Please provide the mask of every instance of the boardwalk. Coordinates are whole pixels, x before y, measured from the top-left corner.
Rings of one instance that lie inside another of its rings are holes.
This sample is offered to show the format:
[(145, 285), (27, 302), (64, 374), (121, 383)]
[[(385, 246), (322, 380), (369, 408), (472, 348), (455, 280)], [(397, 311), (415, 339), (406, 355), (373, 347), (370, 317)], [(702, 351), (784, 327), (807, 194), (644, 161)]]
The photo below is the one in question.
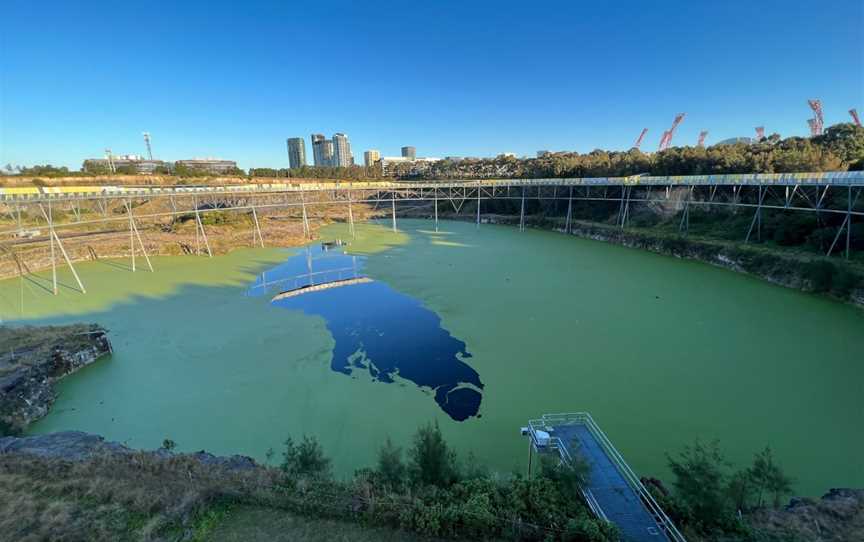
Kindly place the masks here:
[(344, 279), (311, 285), (307, 285), (286, 291), (280, 293), (272, 298), (272, 303), (279, 300), (289, 298), (308, 293), (345, 286), (373, 282), (373, 279), (366, 277), (360, 277), (358, 278)]
[(581, 489), (584, 497), (596, 515), (611, 522), (619, 528), (623, 540), (629, 542), (649, 542), (684, 541), (683, 537), (650, 495), (605, 435), (587, 413), (544, 415), (541, 419), (529, 421), (529, 436), (535, 449), (541, 453), (556, 453), (568, 464), (578, 457), (586, 461), (590, 467), (589, 474)]

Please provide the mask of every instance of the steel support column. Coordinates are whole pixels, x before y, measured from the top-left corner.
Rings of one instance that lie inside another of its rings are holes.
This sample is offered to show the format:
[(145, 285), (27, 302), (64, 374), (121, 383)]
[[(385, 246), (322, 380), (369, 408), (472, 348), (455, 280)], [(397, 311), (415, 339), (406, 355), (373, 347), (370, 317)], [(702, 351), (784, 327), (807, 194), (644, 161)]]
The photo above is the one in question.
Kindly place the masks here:
[(255, 228), (253, 232), (253, 246), (255, 242), (255, 235), (257, 231), (258, 239), (262, 248), (264, 247), (264, 243), (262, 233), (261, 231), (256, 209), (254, 205), (255, 204), (251, 204), (254, 224)]
[(573, 198), (573, 189), (572, 185), (569, 189), (568, 204), (566, 219), (565, 224), (565, 233), (571, 233), (572, 208)]
[(521, 198), (520, 221), (520, 225), (519, 227), (520, 231), (524, 231), (525, 227), (525, 191), (524, 186), (521, 189)]

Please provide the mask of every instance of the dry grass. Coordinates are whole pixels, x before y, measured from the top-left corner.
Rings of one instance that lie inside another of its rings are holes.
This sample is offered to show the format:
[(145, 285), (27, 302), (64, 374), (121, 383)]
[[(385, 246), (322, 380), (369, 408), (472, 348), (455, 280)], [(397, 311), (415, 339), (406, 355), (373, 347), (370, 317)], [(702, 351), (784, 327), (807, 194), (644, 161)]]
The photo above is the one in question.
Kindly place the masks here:
[(232, 471), (218, 466), (206, 465), (186, 455), (165, 459), (146, 453), (131, 453), (124, 455), (114, 454), (76, 462), (18, 454), (0, 455), (0, 536), (13, 540), (171, 540), (185, 538), (194, 533), (196, 522), (211, 507), (238, 499), (265, 502), (271, 495), (276, 473), (270, 469), (260, 468)]

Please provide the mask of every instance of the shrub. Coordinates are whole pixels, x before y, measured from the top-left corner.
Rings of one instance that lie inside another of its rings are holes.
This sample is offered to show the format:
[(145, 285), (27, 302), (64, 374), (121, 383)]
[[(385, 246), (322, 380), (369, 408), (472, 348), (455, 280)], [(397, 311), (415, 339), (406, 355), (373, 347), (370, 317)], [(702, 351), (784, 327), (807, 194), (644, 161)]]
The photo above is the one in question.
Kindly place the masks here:
[(835, 269), (832, 263), (822, 260), (808, 262), (804, 267), (804, 278), (810, 282), (811, 291), (819, 293), (829, 291), (831, 288), (832, 279)]
[(330, 473), (330, 459), (326, 457), (320, 445), (315, 437), (305, 436), (297, 446), (289, 436), (286, 440), (281, 469), (284, 473), (293, 477), (328, 478)]

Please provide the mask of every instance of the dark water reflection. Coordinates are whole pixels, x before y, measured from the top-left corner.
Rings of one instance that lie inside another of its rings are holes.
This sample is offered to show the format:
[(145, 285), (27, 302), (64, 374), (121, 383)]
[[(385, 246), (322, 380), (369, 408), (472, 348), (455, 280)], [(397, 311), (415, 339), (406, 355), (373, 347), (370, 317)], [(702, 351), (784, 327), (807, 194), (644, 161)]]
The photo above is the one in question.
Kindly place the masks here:
[[(392, 383), (399, 379), (412, 382), (423, 389), (431, 390), (438, 405), (454, 420), (462, 421), (479, 414), (483, 385), (477, 372), (462, 359), (471, 357), (464, 342), (454, 337), (442, 326), (439, 316), (411, 297), (398, 292), (383, 282), (371, 282), (306, 293), (272, 302), (281, 307), (297, 310), (323, 317), (335, 341), (331, 364), (333, 371), (351, 375), (356, 371), (367, 372), (375, 381)], [(314, 247), (268, 271), (250, 289), (251, 295), (272, 294), (304, 286), (362, 275), (362, 259), (345, 255), (340, 251), (327, 251)]]

